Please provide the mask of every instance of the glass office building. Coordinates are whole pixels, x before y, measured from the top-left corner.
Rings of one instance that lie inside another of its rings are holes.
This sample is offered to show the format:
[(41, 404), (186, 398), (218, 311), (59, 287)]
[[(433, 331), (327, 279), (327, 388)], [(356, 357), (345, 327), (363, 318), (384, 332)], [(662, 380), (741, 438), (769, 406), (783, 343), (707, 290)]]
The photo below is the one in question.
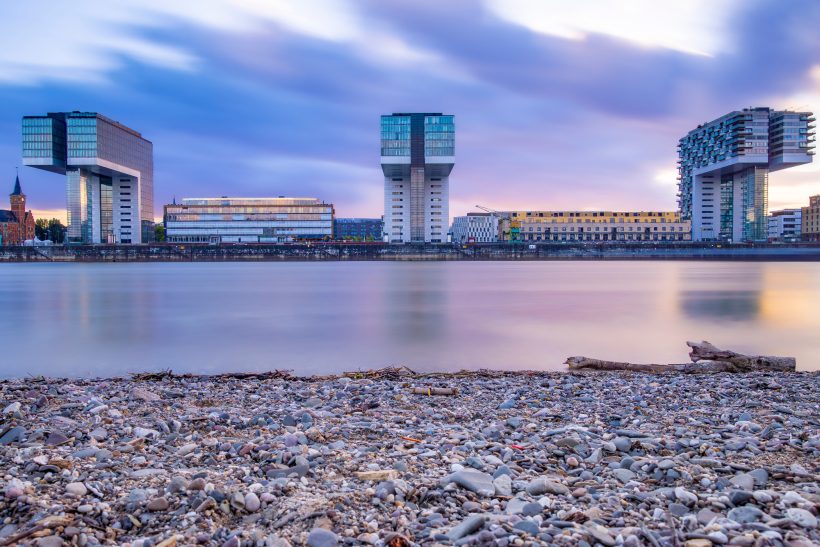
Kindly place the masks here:
[(97, 113), (96, 112), (49, 113), (45, 116), (27, 116), (22, 119), (23, 164), (66, 176), (68, 230), (67, 241), (74, 243), (114, 243), (135, 244), (153, 241), (153, 152), (152, 143), (130, 128)]
[(766, 241), (768, 236), (768, 177), (770, 172), (811, 162), (814, 148), (814, 116), (809, 112), (775, 111), (769, 108), (753, 108), (732, 112), (696, 128), (681, 139), (678, 146), (679, 160), (679, 206), (683, 219), (691, 221), (693, 241)]
[(336, 218), (334, 222), (334, 239), (339, 240), (381, 241), (383, 233), (383, 223), (382, 219), (372, 218)]
[(166, 241), (173, 243), (278, 243), (308, 240), (320, 240), (333, 238), (334, 206), (314, 198), (196, 198), (184, 199), (178, 204), (165, 205), (164, 220), (166, 232)]
[(384, 176), (384, 240), (393, 243), (446, 243), (449, 221), (449, 175), (454, 165), (455, 147), (454, 116), (437, 113), (395, 113), (381, 117), (381, 164)]

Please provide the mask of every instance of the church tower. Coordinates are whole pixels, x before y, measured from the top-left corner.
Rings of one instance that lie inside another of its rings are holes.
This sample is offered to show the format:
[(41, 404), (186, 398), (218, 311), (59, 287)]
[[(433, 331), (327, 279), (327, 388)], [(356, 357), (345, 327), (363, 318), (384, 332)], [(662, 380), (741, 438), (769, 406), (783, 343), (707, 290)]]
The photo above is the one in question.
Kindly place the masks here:
[(26, 195), (22, 192), (18, 174), (16, 178), (14, 189), (10, 197), (11, 210), (17, 218), (18, 222), (23, 223), (25, 218), (26, 210)]

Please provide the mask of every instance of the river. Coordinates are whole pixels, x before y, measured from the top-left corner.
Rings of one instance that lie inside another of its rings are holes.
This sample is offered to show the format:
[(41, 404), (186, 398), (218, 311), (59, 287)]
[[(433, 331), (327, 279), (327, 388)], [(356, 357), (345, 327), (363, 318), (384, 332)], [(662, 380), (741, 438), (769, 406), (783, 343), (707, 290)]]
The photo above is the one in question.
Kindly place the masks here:
[(402, 364), (418, 370), (454, 370), (470, 368), (562, 370), (565, 357), (576, 355), (637, 362), (687, 362), (686, 340), (708, 340), (719, 346), (743, 352), (795, 356), (800, 370), (820, 370), (820, 263), (656, 261), (558, 262), (342, 262), (234, 263), (0, 264), (0, 376), (113, 376), (148, 370), (203, 373), (287, 369), (303, 375), (332, 373)]

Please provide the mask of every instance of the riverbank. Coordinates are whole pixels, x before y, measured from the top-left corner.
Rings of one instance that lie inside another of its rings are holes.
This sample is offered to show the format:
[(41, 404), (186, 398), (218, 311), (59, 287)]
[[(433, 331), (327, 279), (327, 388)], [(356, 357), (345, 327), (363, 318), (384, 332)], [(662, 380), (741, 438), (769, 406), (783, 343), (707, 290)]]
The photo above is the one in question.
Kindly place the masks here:
[[(79, 380), (31, 378), (0, 382), (0, 398), (4, 411), (0, 440), (4, 498), (0, 502), (0, 543), (165, 545), (196, 543), (218, 545), (444, 544), (473, 542), (504, 545), (551, 542), (563, 545), (687, 545), (692, 547), (716, 544), (809, 546), (820, 541), (818, 525), (820, 440), (820, 375), (816, 373), (681, 375), (594, 373), (467, 373), (459, 375), (416, 375), (391, 370), (343, 377), (296, 379), (286, 375)], [(453, 394), (435, 395), (436, 389), (455, 390)]]
[(527, 261), (548, 260), (706, 260), (729, 261), (820, 261), (820, 244), (814, 243), (772, 245), (762, 244), (719, 245), (708, 243), (601, 243), (471, 244), (389, 245), (380, 243), (242, 244), (206, 245), (157, 244), (147, 245), (81, 245), (42, 247), (0, 247), (0, 262), (218, 262), (237, 261), (241, 262), (280, 261), (492, 261), (515, 260)]

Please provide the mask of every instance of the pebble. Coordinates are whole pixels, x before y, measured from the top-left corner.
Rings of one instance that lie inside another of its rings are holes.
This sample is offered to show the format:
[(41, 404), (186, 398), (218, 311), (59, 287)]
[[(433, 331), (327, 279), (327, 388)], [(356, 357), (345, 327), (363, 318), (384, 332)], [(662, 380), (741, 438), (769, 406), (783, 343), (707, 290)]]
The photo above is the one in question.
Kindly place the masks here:
[(338, 536), (333, 532), (323, 528), (314, 528), (310, 533), (307, 539), (307, 543), (308, 547), (336, 547), (339, 543)]
[[(466, 544), (520, 547), (531, 544), (635, 547), (652, 543), (641, 528), (645, 527), (659, 545), (820, 545), (818, 524), (820, 440), (816, 418), (817, 374), (778, 374), (768, 373), (652, 376), (648, 374), (584, 373), (490, 373), (456, 377), (390, 374), (379, 376), (360, 375), (337, 379), (165, 377), (158, 380), (88, 379), (0, 382), (0, 409), (11, 407), (0, 430), (0, 542), (45, 518), (68, 518), (67, 524), (47, 524), (53, 532), (27, 538), (28, 544), (121, 545), (152, 547), (196, 544), (226, 546)], [(459, 387), (457, 396), (412, 395), (409, 387)]]
[(65, 488), (66, 493), (72, 496), (78, 497), (82, 497), (86, 495), (88, 491), (86, 486), (81, 482), (73, 482), (67, 484)]

